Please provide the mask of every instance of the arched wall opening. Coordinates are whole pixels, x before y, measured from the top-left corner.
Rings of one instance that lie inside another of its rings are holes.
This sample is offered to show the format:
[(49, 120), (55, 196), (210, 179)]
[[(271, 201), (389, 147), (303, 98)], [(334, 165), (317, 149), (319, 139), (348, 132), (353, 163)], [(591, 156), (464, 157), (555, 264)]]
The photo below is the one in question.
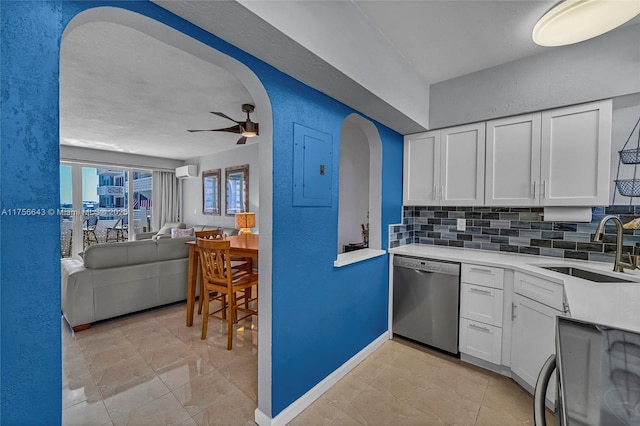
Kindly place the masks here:
[(98, 7), (81, 12), (73, 18), (65, 28), (61, 42), (63, 46), (65, 37), (79, 26), (93, 22), (109, 22), (129, 27), (226, 70), (237, 77), (247, 89), (255, 103), (255, 112), (251, 119), (260, 123), (260, 136), (258, 136), (260, 169), (259, 221), (260, 235), (260, 254), (259, 261), (260, 277), (259, 298), (260, 326), (258, 332), (259, 343), (258, 352), (258, 409), (265, 414), (271, 414), (271, 323), (272, 232), (272, 203), (273, 185), (272, 180), (273, 158), (273, 124), (271, 104), (265, 88), (253, 71), (243, 63), (159, 21), (131, 11), (114, 7)]
[(382, 254), (381, 205), (382, 183), (382, 144), (380, 136), (374, 124), (370, 121), (357, 114), (349, 114), (342, 123), (340, 136), (339, 179), (339, 201), (337, 267), (347, 252), (350, 243), (366, 243), (364, 248), (358, 255), (364, 259)]

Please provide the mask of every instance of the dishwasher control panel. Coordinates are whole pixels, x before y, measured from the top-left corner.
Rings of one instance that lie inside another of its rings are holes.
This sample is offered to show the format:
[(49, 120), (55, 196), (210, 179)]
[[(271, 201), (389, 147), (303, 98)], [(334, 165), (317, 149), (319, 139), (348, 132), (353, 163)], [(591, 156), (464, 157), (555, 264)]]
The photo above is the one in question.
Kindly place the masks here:
[(460, 265), (456, 263), (451, 263), (444, 261), (419, 258), (400, 256), (395, 255), (394, 258), (394, 266), (418, 270), (428, 272), (444, 273), (445, 274), (458, 275), (460, 270)]

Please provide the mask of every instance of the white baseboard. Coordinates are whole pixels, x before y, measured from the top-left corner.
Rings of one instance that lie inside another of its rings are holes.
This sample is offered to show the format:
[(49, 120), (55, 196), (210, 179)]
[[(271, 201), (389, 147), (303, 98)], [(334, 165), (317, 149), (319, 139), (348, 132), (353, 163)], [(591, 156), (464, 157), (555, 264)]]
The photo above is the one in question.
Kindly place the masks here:
[(460, 359), (468, 363), (475, 365), (484, 369), (492, 371), (507, 377), (511, 377), (511, 369), (507, 366), (494, 364), (488, 361), (483, 360), (468, 354), (460, 353)]
[(317, 399), (334, 385), (349, 372), (370, 355), (385, 342), (389, 339), (389, 334), (387, 330), (385, 332), (324, 379), (306, 393), (283, 410), (275, 417), (271, 418), (267, 415), (258, 409), (255, 410), (254, 417), (256, 423), (261, 426), (283, 426), (287, 424), (308, 407)]

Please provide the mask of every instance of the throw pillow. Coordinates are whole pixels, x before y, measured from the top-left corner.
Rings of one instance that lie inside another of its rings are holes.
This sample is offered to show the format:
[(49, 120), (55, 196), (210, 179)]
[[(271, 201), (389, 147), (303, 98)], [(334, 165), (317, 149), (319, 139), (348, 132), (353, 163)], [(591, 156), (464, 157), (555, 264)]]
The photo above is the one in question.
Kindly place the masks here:
[(171, 235), (171, 232), (172, 228), (176, 228), (185, 229), (186, 225), (184, 223), (178, 222), (166, 222), (161, 228), (158, 232), (157, 235)]
[(194, 229), (192, 228), (184, 229), (176, 228), (172, 228), (171, 231), (171, 238), (179, 238), (193, 236), (194, 234)]

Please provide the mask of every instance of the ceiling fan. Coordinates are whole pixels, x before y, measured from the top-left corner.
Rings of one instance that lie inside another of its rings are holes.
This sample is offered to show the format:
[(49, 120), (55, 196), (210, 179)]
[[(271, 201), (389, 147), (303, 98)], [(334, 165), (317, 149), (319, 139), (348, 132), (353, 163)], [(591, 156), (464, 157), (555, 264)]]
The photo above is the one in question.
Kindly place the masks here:
[(251, 121), (250, 117), (250, 113), (254, 112), (254, 105), (248, 104), (242, 104), (242, 111), (247, 113), (246, 121), (238, 121), (234, 120), (222, 112), (211, 112), (211, 113), (234, 122), (237, 124), (231, 127), (225, 128), (205, 130), (187, 130), (190, 132), (217, 131), (241, 134), (242, 136), (237, 142), (237, 144), (245, 144), (248, 137), (253, 137), (259, 135), (259, 124)]

